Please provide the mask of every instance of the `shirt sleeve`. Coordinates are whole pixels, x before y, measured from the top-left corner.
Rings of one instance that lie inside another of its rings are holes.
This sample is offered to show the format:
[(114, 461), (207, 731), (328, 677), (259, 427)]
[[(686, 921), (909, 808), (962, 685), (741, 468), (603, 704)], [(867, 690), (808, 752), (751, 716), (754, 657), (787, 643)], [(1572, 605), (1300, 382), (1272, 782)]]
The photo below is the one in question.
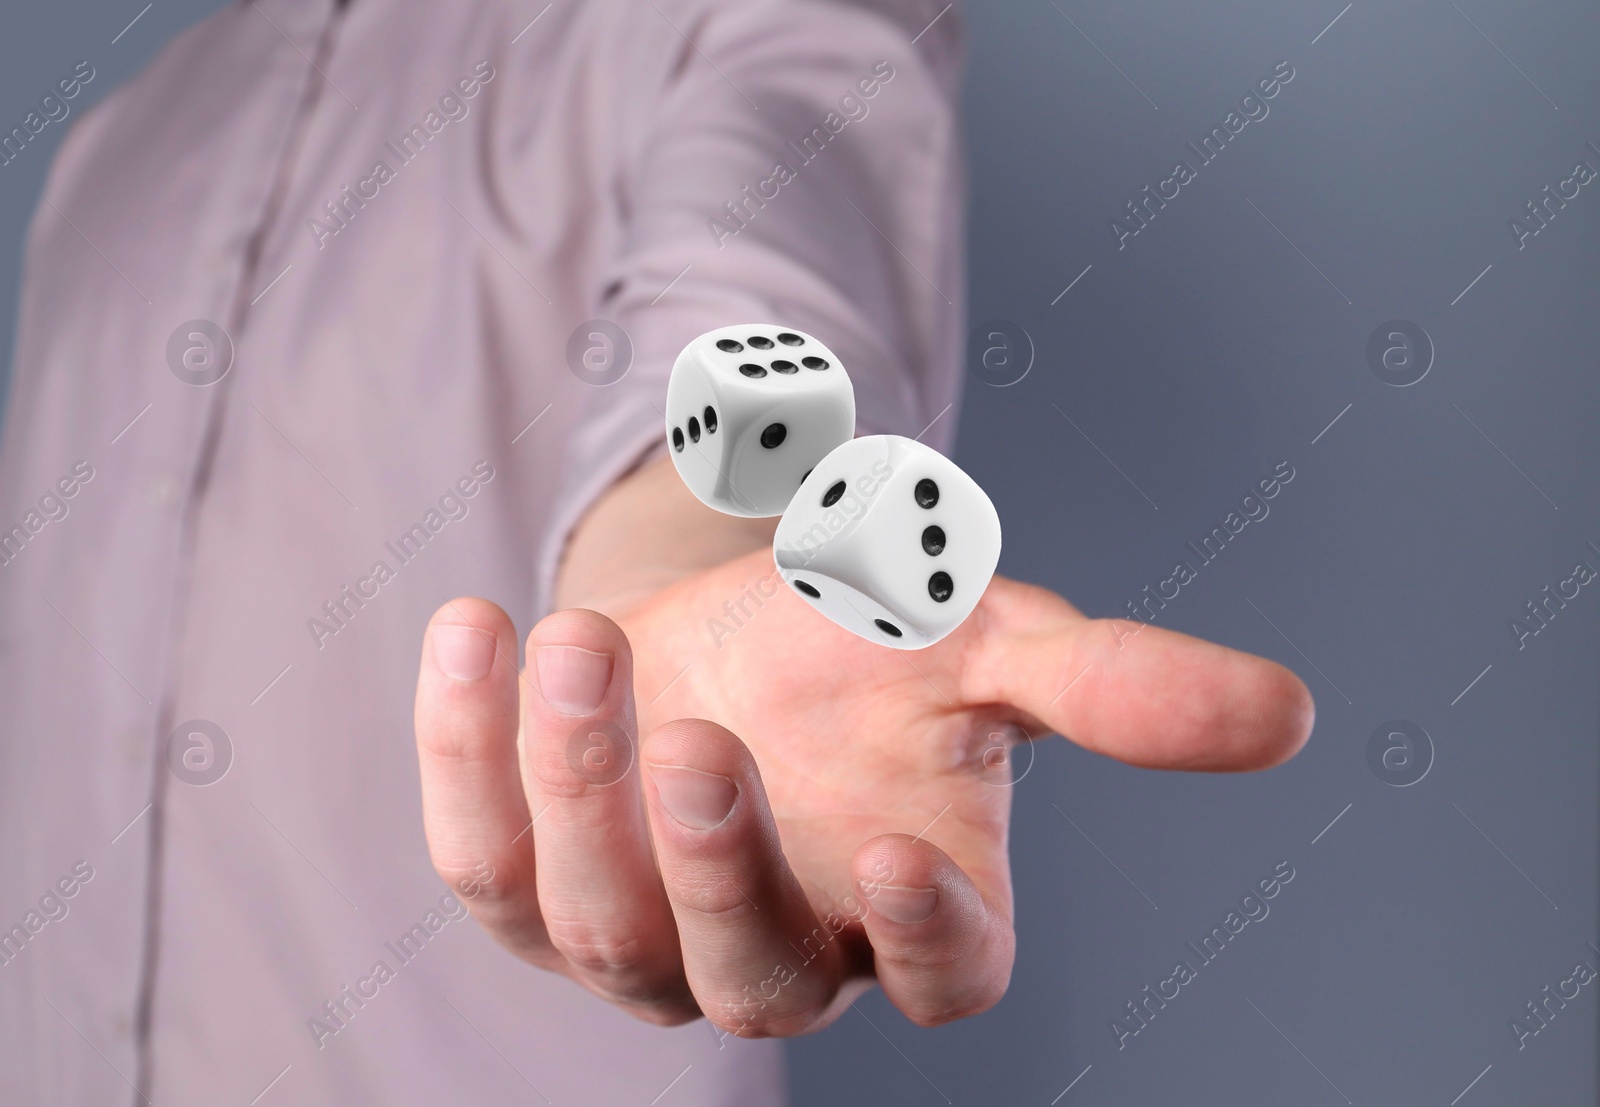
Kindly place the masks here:
[(763, 3), (656, 0), (631, 10), (613, 62), (653, 75), (630, 108), (616, 176), (617, 202), (623, 212), (616, 252), (605, 267), (600, 315), (621, 327), (632, 350), (629, 368), (619, 381), (587, 389), (563, 464), (561, 490), (540, 551), (537, 599), (546, 611), (567, 537), (589, 507), (611, 484), (663, 446), (667, 379), (676, 356), (698, 334), (734, 322), (782, 323), (813, 333), (837, 354), (855, 386), (859, 434), (898, 433), (946, 450), (954, 435), (965, 311), (962, 163), (955, 96), (961, 36), (957, 12), (949, 10), (919, 37), (904, 3), (883, 0), (881, 8), (791, 0)]

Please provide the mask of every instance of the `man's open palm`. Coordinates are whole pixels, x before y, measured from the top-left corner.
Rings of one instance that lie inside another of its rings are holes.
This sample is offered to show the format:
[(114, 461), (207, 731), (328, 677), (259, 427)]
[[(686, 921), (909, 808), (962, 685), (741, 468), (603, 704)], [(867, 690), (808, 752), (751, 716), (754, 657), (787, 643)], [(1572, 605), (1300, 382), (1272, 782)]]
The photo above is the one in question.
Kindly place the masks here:
[(1175, 770), (1263, 769), (1290, 757), (1308, 737), (1314, 712), (1306, 686), (1280, 665), (1152, 626), (1086, 618), (1054, 594), (998, 577), (964, 627), (926, 651), (896, 651), (851, 636), (787, 592), (764, 550), (683, 580), (623, 613), (620, 625), (597, 613), (575, 609), (548, 616), (528, 636), (526, 672), (517, 674), (516, 633), (507, 615), (487, 600), (456, 599), (436, 613), (424, 643), (416, 710), (426, 830), (435, 866), (496, 938), (524, 959), (563, 973), (647, 1020), (673, 1024), (703, 1013), (720, 1027), (749, 1036), (799, 1034), (826, 1024), (874, 977), (910, 1019), (930, 1025), (988, 1009), (1006, 990), (1014, 949), (1007, 841), (1011, 745), (1052, 732), (1131, 764)]

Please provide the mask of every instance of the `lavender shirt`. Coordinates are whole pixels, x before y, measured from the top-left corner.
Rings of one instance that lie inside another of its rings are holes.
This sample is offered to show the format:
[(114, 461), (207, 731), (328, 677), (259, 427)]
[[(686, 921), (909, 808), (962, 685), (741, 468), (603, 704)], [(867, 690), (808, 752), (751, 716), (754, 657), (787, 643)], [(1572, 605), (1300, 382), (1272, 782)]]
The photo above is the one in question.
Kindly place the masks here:
[(653, 1029), (501, 951), (432, 872), (421, 831), (411, 712), (421, 630), (433, 609), (458, 593), (494, 598), (526, 629), (547, 606), (563, 539), (590, 502), (660, 440), (666, 374), (678, 350), (698, 333), (735, 320), (778, 320), (826, 337), (855, 379), (862, 430), (949, 439), (963, 339), (962, 187), (954, 110), (959, 17), (941, 4), (731, 0), (497, 0), (429, 4), (408, 0), (263, 0), (230, 6), (179, 36), (145, 72), (71, 125), (30, 232), (15, 370), (0, 455), (0, 1101), (9, 1104), (651, 1104), (759, 1104), (781, 1102), (781, 1054), (773, 1042), (720, 1041), (707, 1024)]

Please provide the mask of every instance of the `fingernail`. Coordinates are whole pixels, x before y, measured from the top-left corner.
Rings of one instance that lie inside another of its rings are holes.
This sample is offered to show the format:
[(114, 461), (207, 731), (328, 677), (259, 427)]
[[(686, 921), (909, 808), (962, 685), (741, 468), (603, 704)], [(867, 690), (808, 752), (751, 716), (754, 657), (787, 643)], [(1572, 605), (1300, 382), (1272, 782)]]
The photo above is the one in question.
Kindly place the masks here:
[(535, 660), (541, 692), (546, 702), (559, 713), (570, 716), (589, 716), (598, 709), (605, 697), (613, 670), (613, 656), (608, 653), (600, 653), (571, 646), (546, 646), (535, 650)]
[(709, 830), (721, 824), (728, 816), (738, 796), (738, 788), (734, 781), (726, 777), (685, 767), (652, 765), (651, 775), (664, 808), (675, 821), (693, 830)]
[(903, 924), (921, 923), (930, 918), (937, 907), (939, 895), (937, 887), (915, 888), (881, 884), (862, 887), (863, 894), (869, 898), (871, 909), (880, 913), (892, 922)]
[(450, 624), (437, 624), (430, 631), (435, 663), (446, 676), (463, 681), (475, 681), (486, 677), (492, 669), (495, 655), (495, 638), (488, 632), (471, 626)]

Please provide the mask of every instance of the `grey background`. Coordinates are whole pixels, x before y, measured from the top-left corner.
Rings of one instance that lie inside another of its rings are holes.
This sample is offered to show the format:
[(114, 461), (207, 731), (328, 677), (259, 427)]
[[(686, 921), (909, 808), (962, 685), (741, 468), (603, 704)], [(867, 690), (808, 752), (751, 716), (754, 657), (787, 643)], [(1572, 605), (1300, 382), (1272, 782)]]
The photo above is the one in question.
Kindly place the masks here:
[[(1251, 777), (1192, 777), (1131, 770), (1051, 739), (1015, 788), (1018, 970), (1007, 998), (990, 1014), (934, 1032), (913, 1028), (876, 995), (791, 1052), (797, 1104), (1503, 1104), (1595, 1102), (1598, 980), (1521, 1048), (1507, 1021), (1584, 961), (1600, 966), (1596, 923), (1599, 580), (1520, 648), (1508, 622), (1582, 560), (1600, 569), (1600, 516), (1598, 179), (1520, 249), (1506, 221), (1583, 159), (1599, 170), (1600, 15), (1585, 5), (1302, 3), (985, 3), (966, 12), (973, 47), (968, 86), (973, 320), (1004, 318), (1030, 335), (1035, 363), (1017, 385), (969, 384), (957, 458), (993, 495), (1008, 528), (1003, 572), (1055, 586), (1091, 614), (1114, 615), (1160, 580), (1281, 461), (1296, 477), (1159, 615), (1158, 623), (1279, 658), (1306, 678), (1319, 703), (1311, 745), (1287, 767)], [(79, 59), (98, 70), (74, 111), (105, 94), (216, 0), (162, 0), (112, 44), (142, 5), (85, 1), (7, 11), (0, 54), (0, 119), (8, 129)], [(1270, 106), (1120, 251), (1109, 221), (1224, 117), (1281, 60), (1297, 71)], [(1121, 1049), (1109, 1021), (1159, 980), (1281, 860), (1297, 874), (1216, 961)], [(52, 126), (0, 173), (0, 346), (10, 351), (22, 230), (63, 127)], [(1396, 317), (1421, 324), (1438, 351), (1429, 375), (1406, 389), (1383, 384), (1366, 363), (1368, 335)], [(1368, 736), (1397, 717), (1425, 728), (1435, 748), (1430, 772), (1410, 788), (1388, 785), (1367, 766)]]

